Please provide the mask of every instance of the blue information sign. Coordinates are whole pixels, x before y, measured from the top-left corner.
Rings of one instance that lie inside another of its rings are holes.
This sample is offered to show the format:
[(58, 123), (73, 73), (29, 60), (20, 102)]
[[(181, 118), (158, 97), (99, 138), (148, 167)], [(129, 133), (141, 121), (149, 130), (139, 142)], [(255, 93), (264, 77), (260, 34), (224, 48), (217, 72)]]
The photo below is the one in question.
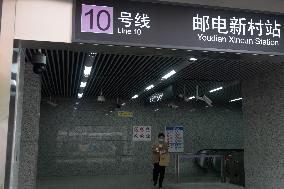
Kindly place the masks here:
[(166, 135), (166, 139), (168, 143), (169, 147), (169, 152), (177, 153), (180, 152), (184, 152), (184, 130), (183, 126), (177, 126), (175, 127), (166, 127), (165, 129)]

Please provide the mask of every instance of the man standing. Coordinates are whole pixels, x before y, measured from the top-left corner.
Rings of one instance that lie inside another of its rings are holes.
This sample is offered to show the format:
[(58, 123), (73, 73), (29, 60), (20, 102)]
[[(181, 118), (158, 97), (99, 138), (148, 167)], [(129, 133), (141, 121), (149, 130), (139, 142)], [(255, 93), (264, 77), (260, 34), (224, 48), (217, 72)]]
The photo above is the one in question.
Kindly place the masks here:
[(162, 133), (161, 132), (158, 136), (158, 142), (154, 144), (153, 149), (152, 147), (153, 157), (153, 162), (154, 166), (153, 171), (153, 183), (155, 187), (157, 185), (158, 177), (159, 179), (159, 188), (162, 189), (165, 172), (165, 168), (169, 165), (169, 160), (168, 145), (165, 141), (165, 135)]

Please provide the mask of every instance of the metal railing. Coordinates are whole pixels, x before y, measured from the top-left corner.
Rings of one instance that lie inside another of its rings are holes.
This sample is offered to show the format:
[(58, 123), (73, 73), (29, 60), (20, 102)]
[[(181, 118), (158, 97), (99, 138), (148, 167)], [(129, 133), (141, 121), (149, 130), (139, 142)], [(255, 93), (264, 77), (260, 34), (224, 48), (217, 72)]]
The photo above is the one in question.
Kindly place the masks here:
[(224, 155), (208, 155), (206, 154), (198, 155), (190, 153), (175, 153), (175, 168), (176, 182), (179, 183), (180, 183), (180, 160), (196, 159), (199, 158), (217, 158), (221, 160), (220, 176), (221, 182), (226, 182), (225, 178), (225, 160)]

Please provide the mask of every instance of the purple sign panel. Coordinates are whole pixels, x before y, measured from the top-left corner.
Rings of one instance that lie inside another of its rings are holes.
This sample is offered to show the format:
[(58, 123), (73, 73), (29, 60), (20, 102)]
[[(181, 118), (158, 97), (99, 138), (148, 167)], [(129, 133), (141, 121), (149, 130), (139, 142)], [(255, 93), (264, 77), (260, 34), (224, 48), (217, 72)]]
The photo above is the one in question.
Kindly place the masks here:
[(82, 4), (81, 24), (81, 32), (104, 33), (107, 34), (113, 34), (113, 7), (91, 5), (88, 5)]

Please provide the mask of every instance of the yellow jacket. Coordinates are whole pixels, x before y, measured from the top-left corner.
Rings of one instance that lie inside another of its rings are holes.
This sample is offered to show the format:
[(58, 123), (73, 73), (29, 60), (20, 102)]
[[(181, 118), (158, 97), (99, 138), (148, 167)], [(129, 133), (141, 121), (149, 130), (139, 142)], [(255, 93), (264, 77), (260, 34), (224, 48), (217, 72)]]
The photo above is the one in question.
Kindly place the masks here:
[(159, 147), (159, 143), (155, 143), (152, 148), (153, 158), (153, 163), (159, 163), (160, 166), (168, 166), (169, 164), (169, 160), (168, 145), (165, 141), (162, 145), (162, 147)]

